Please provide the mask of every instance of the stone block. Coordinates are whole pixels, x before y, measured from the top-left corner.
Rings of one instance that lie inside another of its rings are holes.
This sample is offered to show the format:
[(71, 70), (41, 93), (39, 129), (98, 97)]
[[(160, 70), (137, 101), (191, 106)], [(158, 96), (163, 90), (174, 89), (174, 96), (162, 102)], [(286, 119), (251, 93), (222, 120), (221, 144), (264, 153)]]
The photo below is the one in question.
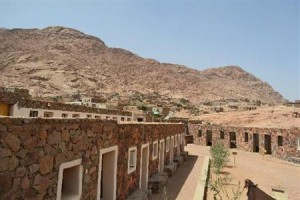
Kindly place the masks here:
[(13, 184), (13, 174), (11, 173), (3, 173), (5, 174), (0, 174), (0, 197), (1, 195), (2, 194), (7, 193), (11, 188)]
[(20, 149), (16, 154), (16, 155), (18, 158), (22, 158), (22, 159), (26, 157), (28, 150), (24, 149)]
[(47, 155), (44, 157), (39, 159), (39, 165), (40, 163), (39, 169), (40, 167), (40, 171), (42, 174), (46, 174), (50, 172), (51, 172), (51, 171), (53, 167), (53, 156)]
[(16, 136), (12, 134), (8, 134), (5, 139), (6, 142), (10, 148), (14, 151), (18, 151), (20, 148), (20, 139)]
[(10, 171), (14, 171), (18, 166), (19, 164), (19, 160), (16, 156), (12, 156), (10, 160), (10, 165), (9, 169)]
[(55, 155), (55, 167), (59, 167), (62, 163), (66, 161), (66, 157), (65, 154), (59, 154)]
[(31, 176), (36, 173), (39, 169), (39, 164), (33, 164), (29, 166), (29, 173)]
[(33, 186), (40, 194), (46, 193), (47, 190), (51, 183), (51, 182), (47, 176), (42, 176), (39, 174), (37, 174), (34, 179)]
[(70, 135), (68, 130), (63, 130), (62, 133), (62, 140), (65, 142), (69, 142), (70, 138)]
[(44, 157), (45, 155), (44, 151), (41, 147), (39, 150), (38, 148), (38, 156), (40, 157)]
[(39, 135), (39, 139), (42, 140), (46, 140), (48, 135), (46, 130), (44, 130), (40, 132)]
[(30, 152), (27, 152), (27, 154), (25, 158), (21, 160), (22, 162), (22, 166), (28, 166), (35, 163), (38, 163), (38, 152), (34, 151)]
[(22, 179), (21, 184), (21, 188), (25, 190), (26, 190), (30, 187), (30, 183), (28, 177), (26, 176)]
[(53, 131), (52, 133), (48, 134), (47, 143), (51, 145), (56, 144), (60, 144), (61, 142), (61, 133), (57, 131)]
[(0, 158), (2, 158), (7, 157), (12, 155), (12, 153), (10, 149), (4, 148), (0, 148)]
[(31, 136), (33, 137), (31, 137), (24, 142), (24, 147), (28, 149), (32, 149), (36, 147), (37, 147), (38, 143), (39, 142), (37, 137)]
[(13, 182), (13, 186), (19, 186), (21, 182), (21, 178), (19, 176), (18, 178), (14, 178)]
[(26, 173), (26, 168), (24, 167), (19, 167), (16, 169), (15, 176), (16, 177), (23, 177)]

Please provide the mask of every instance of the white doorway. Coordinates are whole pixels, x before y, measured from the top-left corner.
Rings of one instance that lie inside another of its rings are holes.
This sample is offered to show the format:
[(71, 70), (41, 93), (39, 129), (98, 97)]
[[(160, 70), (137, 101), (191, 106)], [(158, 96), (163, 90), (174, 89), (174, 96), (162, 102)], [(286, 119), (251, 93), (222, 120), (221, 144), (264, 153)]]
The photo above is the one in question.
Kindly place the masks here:
[(164, 140), (160, 140), (159, 147), (159, 159), (158, 172), (163, 172), (164, 170), (164, 158), (165, 146), (165, 142)]
[(177, 151), (176, 149), (177, 152), (176, 154), (179, 158), (180, 154), (180, 149), (181, 143), (180, 134), (178, 134), (177, 137)]
[(117, 170), (117, 163), (118, 149), (117, 145), (112, 147), (107, 148), (103, 149), (100, 149), (99, 167), (98, 176), (97, 200), (115, 200), (116, 198), (116, 188), (117, 184), (116, 180)]
[(143, 190), (147, 190), (148, 186), (148, 175), (149, 157), (149, 143), (145, 144), (144, 143), (141, 147), (141, 151), (140, 168), (140, 178), (139, 187)]
[(174, 157), (174, 136), (171, 136), (170, 151), (170, 163), (173, 163)]

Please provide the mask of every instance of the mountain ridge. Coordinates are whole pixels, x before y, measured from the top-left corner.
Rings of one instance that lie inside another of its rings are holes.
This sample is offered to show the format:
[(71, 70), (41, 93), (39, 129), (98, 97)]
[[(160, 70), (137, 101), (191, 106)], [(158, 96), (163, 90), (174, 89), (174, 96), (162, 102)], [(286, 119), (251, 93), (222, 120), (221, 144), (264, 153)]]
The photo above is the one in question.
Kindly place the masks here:
[(79, 91), (88, 93), (117, 92), (121, 94), (127, 90), (138, 91), (145, 94), (155, 92), (174, 98), (185, 98), (194, 103), (224, 99), (242, 99), (260, 100), (267, 103), (277, 104), (287, 101), (267, 83), (262, 81), (238, 66), (231, 66), (199, 70), (188, 68), (187, 66), (167, 63), (162, 63), (150, 58), (143, 58), (125, 49), (108, 47), (101, 39), (70, 28), (60, 27), (49, 27), (42, 29), (0, 29), (0, 68), (1, 76), (0, 85), (27, 88), (34, 95), (52, 96), (63, 95)]

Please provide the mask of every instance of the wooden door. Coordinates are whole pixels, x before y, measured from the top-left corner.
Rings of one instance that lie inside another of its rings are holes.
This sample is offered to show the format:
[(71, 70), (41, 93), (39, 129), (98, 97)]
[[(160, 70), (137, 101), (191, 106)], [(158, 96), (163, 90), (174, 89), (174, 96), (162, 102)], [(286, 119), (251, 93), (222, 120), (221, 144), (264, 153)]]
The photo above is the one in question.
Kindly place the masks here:
[(9, 104), (1, 103), (0, 104), (0, 115), (5, 116), (9, 116)]

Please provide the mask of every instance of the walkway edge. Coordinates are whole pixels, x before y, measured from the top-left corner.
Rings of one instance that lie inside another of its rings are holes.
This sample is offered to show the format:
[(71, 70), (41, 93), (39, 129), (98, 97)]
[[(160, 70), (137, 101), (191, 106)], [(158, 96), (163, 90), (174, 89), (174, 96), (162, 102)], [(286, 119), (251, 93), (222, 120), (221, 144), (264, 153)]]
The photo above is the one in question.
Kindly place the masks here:
[(205, 195), (205, 189), (207, 185), (207, 181), (209, 168), (210, 160), (209, 156), (205, 156), (201, 172), (196, 188), (195, 192), (194, 193), (193, 200), (203, 200)]

